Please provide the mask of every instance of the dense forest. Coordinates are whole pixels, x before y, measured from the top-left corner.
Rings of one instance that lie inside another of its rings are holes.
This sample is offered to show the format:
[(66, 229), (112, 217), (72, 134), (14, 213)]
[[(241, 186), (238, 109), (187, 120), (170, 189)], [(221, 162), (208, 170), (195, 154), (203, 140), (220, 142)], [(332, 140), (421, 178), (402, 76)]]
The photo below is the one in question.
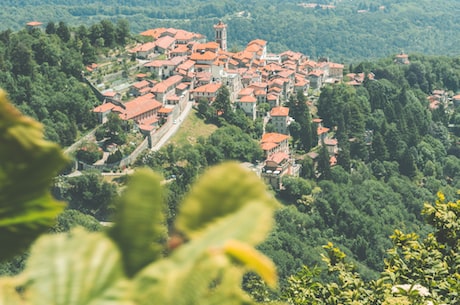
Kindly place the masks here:
[[(344, 252), (334, 252), (333, 247), (326, 248), (342, 258), (345, 253), (365, 280), (377, 279), (385, 264), (385, 258), (397, 239), (410, 239), (402, 235), (392, 235), (395, 229), (407, 232), (415, 232), (424, 238), (434, 231), (432, 223), (426, 224), (422, 212), (424, 202), (434, 202), (438, 191), (442, 192), (447, 200), (455, 201), (460, 188), (459, 105), (450, 103), (431, 110), (427, 98), (435, 89), (444, 90), (449, 98), (460, 90), (460, 58), (410, 53), (410, 65), (396, 65), (391, 57), (354, 63), (348, 67), (349, 72), (367, 74), (362, 86), (354, 87), (343, 84), (329, 85), (323, 88), (315, 103), (316, 112), (306, 106), (307, 97), (299, 93), (285, 101), (297, 123), (291, 131), (299, 162), (303, 167), (301, 178), (285, 178), (283, 191), (272, 191), (284, 206), (275, 213), (275, 228), (259, 249), (273, 260), (277, 266), (283, 287), (290, 287), (290, 276), (302, 271), (305, 266), (325, 268), (320, 255), (326, 250), (321, 247), (330, 241)], [(76, 138), (97, 124), (90, 111), (97, 101), (93, 93), (80, 79), (82, 67), (107, 52), (124, 46), (130, 38), (127, 22), (102, 20), (90, 26), (71, 26), (62, 21), (48, 23), (45, 30), (6, 30), (0, 33), (0, 86), (8, 91), (12, 101), (22, 112), (44, 123), (46, 138), (66, 146), (73, 143)], [(183, 146), (169, 145), (156, 152), (150, 151), (137, 160), (137, 165), (151, 167), (166, 177), (175, 177), (166, 187), (167, 217), (168, 225), (174, 222), (181, 201), (199, 175), (208, 167), (229, 159), (254, 163), (262, 154), (257, 142), (262, 130), (260, 121), (251, 121), (239, 111), (230, 112), (228, 94), (223, 86), (214, 105), (198, 105), (198, 115), (204, 120), (219, 127), (210, 137), (197, 139), (197, 143)], [(97, 221), (110, 219), (116, 209), (111, 199), (118, 197), (115, 185), (104, 180), (99, 173), (89, 172), (79, 177), (59, 177), (53, 189), (55, 196), (68, 202), (70, 210), (62, 215), (54, 231), (65, 231), (76, 223), (97, 231)], [(309, 121), (316, 116), (321, 117), (325, 126), (334, 129), (340, 150), (338, 165), (330, 167), (325, 149), (316, 148), (319, 155), (317, 173), (306, 153), (315, 146), (316, 139)], [(2, 273), (16, 273), (22, 266), (23, 256), (1, 268)], [(326, 282), (330, 277), (323, 274), (321, 279)], [(220, 117), (214, 115), (220, 111), (226, 114)]]
[(284, 51), (288, 49), (301, 52), (314, 58), (321, 57), (331, 57), (337, 62), (349, 63), (364, 59), (384, 57), (398, 52), (451, 55), (458, 55), (458, 46), (455, 38), (460, 26), (457, 1), (453, 0), (440, 1), (418, 0), (405, 1), (389, 0), (333, 1), (305, 1), (305, 3), (317, 3), (317, 6), (302, 6), (300, 1), (270, 1), (266, 0), (236, 1), (223, 0), (215, 1), (155, 1), (137, 0), (77, 1), (55, 0), (49, 1), (45, 4), (40, 1), (5, 1), (0, 4), (2, 22), (0, 29), (20, 30), (27, 22), (35, 20), (43, 22), (66, 20), (70, 25), (91, 24), (106, 19), (116, 22), (120, 17), (128, 20), (134, 33), (138, 33), (152, 27), (176, 27), (204, 34), (209, 38), (213, 38), (212, 25), (221, 19), (228, 24), (229, 47), (240, 48), (255, 38), (267, 40), (269, 49), (274, 52)]
[(96, 117), (91, 111), (99, 102), (89, 87), (82, 82), (82, 73), (84, 65), (96, 61), (96, 54), (100, 54), (105, 49), (114, 48), (118, 45), (124, 45), (126, 38), (130, 35), (127, 21), (120, 21), (116, 25), (107, 20), (94, 24), (88, 28), (83, 25), (77, 28), (70, 29), (66, 23), (62, 21), (57, 23), (51, 22), (47, 24), (45, 32), (38, 29), (29, 30), (25, 29), (15, 32), (8, 30), (2, 31), (0, 35), (0, 83), (2, 88), (7, 91), (11, 99), (22, 112), (36, 119), (45, 125), (47, 138), (64, 146), (70, 145), (83, 133), (96, 126)]

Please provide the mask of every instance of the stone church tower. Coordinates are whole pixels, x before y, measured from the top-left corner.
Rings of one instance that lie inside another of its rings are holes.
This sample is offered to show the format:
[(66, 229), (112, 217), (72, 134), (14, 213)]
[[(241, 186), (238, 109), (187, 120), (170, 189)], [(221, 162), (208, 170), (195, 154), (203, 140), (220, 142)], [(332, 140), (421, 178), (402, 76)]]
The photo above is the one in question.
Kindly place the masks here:
[(215, 25), (214, 24), (215, 34), (215, 42), (217, 42), (222, 50), (225, 51), (227, 51), (227, 30), (226, 32), (227, 25), (225, 24), (221, 21), (219, 21), (219, 23)]

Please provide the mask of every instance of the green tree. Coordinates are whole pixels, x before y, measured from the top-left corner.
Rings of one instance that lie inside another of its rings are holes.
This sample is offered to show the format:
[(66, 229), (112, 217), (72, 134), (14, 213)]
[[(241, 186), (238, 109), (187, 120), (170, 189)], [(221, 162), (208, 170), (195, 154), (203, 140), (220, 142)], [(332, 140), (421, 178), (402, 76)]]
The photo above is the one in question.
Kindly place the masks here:
[(60, 39), (64, 42), (68, 42), (70, 40), (71, 36), (70, 31), (68, 27), (65, 22), (61, 21), (60, 21), (57, 28), (56, 29), (56, 33)]
[(212, 105), (215, 109), (218, 115), (220, 112), (224, 117), (229, 116), (232, 111), (230, 99), (230, 94), (228, 88), (224, 85), (222, 85), (217, 92), (216, 98)]
[(330, 179), (331, 175), (330, 171), (331, 171), (330, 161), (330, 157), (328, 151), (324, 143), (321, 146), (318, 157), (318, 163), (317, 168), (319, 175), (320, 179)]

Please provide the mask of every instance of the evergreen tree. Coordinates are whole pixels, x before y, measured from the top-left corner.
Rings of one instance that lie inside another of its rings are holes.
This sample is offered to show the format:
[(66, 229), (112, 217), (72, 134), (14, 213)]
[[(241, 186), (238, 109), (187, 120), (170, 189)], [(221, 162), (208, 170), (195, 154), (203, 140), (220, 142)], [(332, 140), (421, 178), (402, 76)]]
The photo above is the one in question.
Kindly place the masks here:
[(330, 158), (328, 151), (324, 143), (325, 142), (323, 142), (320, 149), (318, 159), (318, 164), (317, 169), (319, 173), (321, 179), (325, 180), (330, 179), (331, 175)]
[(69, 41), (71, 36), (70, 31), (67, 25), (62, 21), (60, 21), (56, 30), (56, 34), (60, 37), (63, 42), (67, 42)]

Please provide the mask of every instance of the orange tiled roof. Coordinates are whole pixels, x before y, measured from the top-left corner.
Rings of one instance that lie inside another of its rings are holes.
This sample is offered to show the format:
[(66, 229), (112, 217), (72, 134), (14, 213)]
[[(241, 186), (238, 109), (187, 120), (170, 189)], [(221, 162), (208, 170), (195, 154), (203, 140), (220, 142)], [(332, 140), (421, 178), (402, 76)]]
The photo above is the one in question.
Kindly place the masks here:
[(155, 38), (153, 39), (158, 39), (166, 30), (166, 28), (157, 28), (155, 29), (150, 29), (146, 31), (140, 33), (141, 36), (149, 36)]
[(267, 95), (267, 100), (272, 101), (276, 101), (278, 98), (278, 96), (274, 94), (271, 94)]
[(267, 42), (267, 41), (260, 39), (256, 39), (251, 41), (247, 44), (249, 45), (256, 44), (263, 47), (264, 46), (266, 46)]
[(264, 143), (269, 143), (267, 142), (276, 143), (280, 143), (284, 141), (289, 139), (289, 136), (284, 134), (276, 133), (266, 133), (264, 134), (263, 134), (261, 142)]
[(179, 75), (174, 75), (161, 82), (156, 84), (152, 89), (152, 93), (153, 92), (163, 93), (171, 87), (178, 84), (182, 81), (183, 77)]
[(278, 152), (271, 154), (267, 159), (267, 161), (271, 161), (274, 162), (279, 165), (279, 164), (283, 162), (284, 160), (289, 159), (289, 155), (287, 153), (283, 152)]
[(195, 64), (195, 62), (191, 60), (186, 60), (186, 61), (182, 63), (177, 67), (180, 69), (186, 70), (187, 71), (191, 69)]
[(257, 100), (254, 96), (250, 95), (246, 95), (242, 96), (239, 100), (239, 102), (246, 103), (256, 103), (257, 101)]
[(270, 113), (271, 116), (283, 116), (287, 117), (289, 114), (289, 109), (290, 108), (286, 107), (278, 106), (280, 107), (276, 107), (272, 108), (272, 109)]
[(26, 25), (32, 27), (40, 26), (44, 23), (36, 21), (32, 21), (27, 23), (26, 24)]
[(322, 119), (320, 118), (313, 118), (312, 121), (314, 123), (321, 123), (322, 121)]
[(317, 134), (320, 135), (324, 134), (325, 133), (329, 132), (330, 129), (326, 127), (318, 127), (317, 130)]
[(194, 92), (201, 93), (216, 93), (221, 86), (221, 83), (211, 83), (196, 88), (192, 91)]
[(171, 47), (175, 42), (175, 38), (168, 36), (164, 36), (159, 38), (155, 41), (156, 45), (157, 46), (163, 49), (167, 49)]
[(276, 147), (278, 146), (278, 144), (271, 142), (264, 142), (266, 143), (262, 143), (261, 146), (262, 150), (267, 151), (271, 150)]
[(238, 94), (240, 96), (250, 95), (253, 94), (254, 90), (254, 89), (250, 87), (246, 87), (246, 88), (241, 89)]
[(97, 113), (101, 113), (106, 112), (110, 110), (111, 110), (116, 107), (114, 104), (110, 103), (105, 103), (101, 105), (100, 105), (93, 109), (93, 112)]
[(168, 114), (166, 113), (170, 113), (174, 110), (171, 108), (170, 108), (163, 107), (159, 109), (158, 112), (159, 113)]
[(132, 85), (132, 87), (136, 88), (137, 89), (141, 89), (146, 87), (150, 85), (150, 82), (146, 80), (142, 80), (142, 81), (137, 82)]
[(121, 112), (120, 117), (124, 120), (128, 120), (147, 112), (151, 110), (158, 109), (162, 107), (162, 103), (155, 100), (153, 94), (146, 94), (148, 95), (141, 96), (124, 104), (125, 108)]
[(194, 52), (190, 57), (191, 60), (196, 61), (213, 61), (217, 58), (217, 54), (210, 51), (207, 51), (203, 53), (198, 52)]

